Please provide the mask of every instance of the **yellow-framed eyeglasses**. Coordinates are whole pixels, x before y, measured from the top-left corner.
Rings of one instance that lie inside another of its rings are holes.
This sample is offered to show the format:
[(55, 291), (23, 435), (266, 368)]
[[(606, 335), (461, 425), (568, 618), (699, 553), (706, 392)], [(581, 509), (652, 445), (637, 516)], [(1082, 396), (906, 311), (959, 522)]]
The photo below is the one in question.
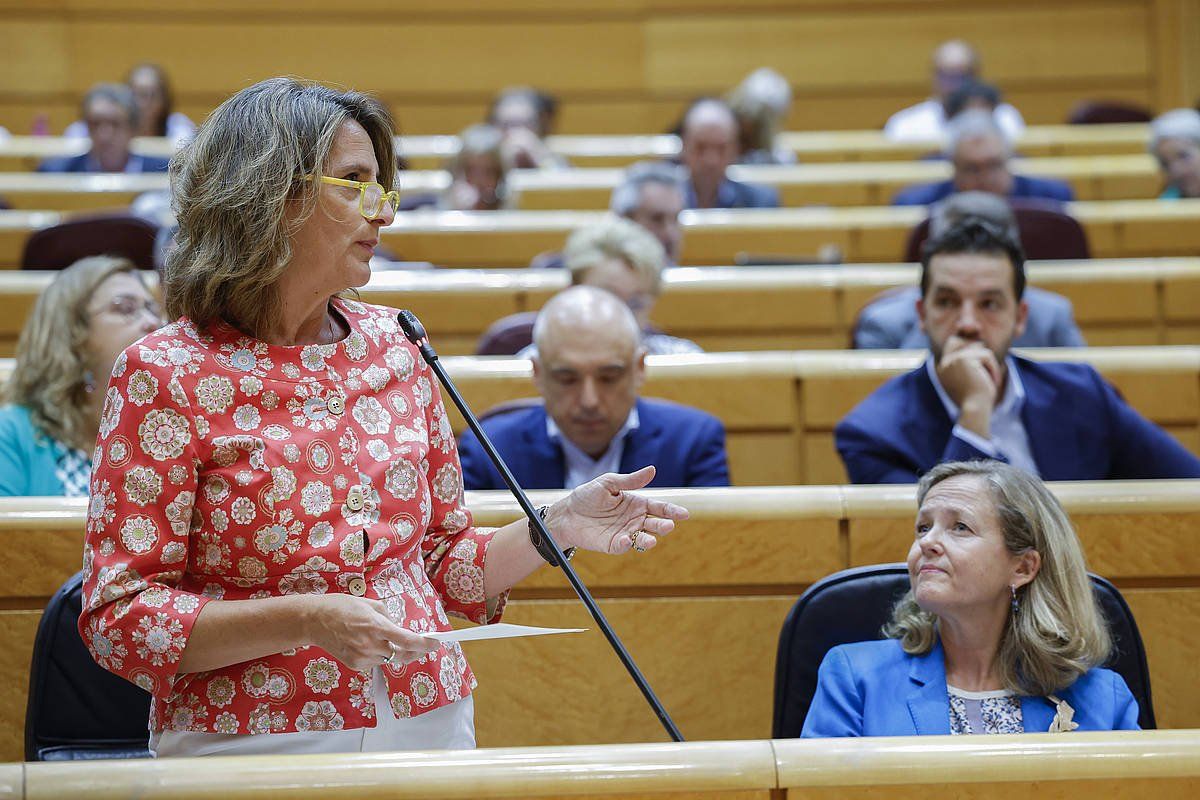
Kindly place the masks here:
[(310, 178), (323, 183), (350, 188), (359, 190), (359, 210), (362, 216), (367, 219), (373, 219), (381, 213), (385, 202), (390, 202), (394, 212), (399, 209), (400, 193), (395, 190), (388, 191), (380, 184), (376, 182), (364, 182), (338, 178), (322, 175), (315, 175)]

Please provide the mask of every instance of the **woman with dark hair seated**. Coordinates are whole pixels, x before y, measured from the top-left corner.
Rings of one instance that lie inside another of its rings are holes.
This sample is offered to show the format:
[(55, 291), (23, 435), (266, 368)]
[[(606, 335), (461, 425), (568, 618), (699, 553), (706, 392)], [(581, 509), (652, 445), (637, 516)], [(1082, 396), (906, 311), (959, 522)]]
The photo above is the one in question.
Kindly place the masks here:
[(1138, 706), (1120, 675), (1101, 667), (1113, 646), (1091, 587), (1079, 541), (1063, 508), (1039, 479), (1001, 461), (942, 463), (924, 476), (919, 485), (915, 537), (907, 558), (912, 588), (898, 603), (885, 630), (889, 639), (838, 646), (829, 652), (820, 666), (817, 689), (802, 731), (804, 737), (884, 736), (943, 734), (1000, 734), (1049, 731), (1137, 729)]

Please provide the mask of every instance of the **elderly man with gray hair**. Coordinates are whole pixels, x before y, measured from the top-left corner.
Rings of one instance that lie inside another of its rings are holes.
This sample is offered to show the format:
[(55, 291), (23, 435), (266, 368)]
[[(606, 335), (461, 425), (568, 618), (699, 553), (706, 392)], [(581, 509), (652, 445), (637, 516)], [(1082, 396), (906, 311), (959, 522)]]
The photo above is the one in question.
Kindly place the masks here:
[[(607, 472), (626, 472), (652, 465), (657, 469), (650, 487), (728, 486), (729, 480), (722, 423), (710, 414), (676, 403), (638, 398), (645, 375), (645, 349), (641, 346), (639, 325), (628, 307), (611, 293), (591, 286), (574, 286), (553, 297), (540, 311), (534, 330), (533, 382), (543, 403), (484, 418), (483, 427), (521, 485), (530, 489), (573, 488)], [(505, 486), (473, 434), (464, 432), (459, 447), (465, 489), (501, 489)]]
[(893, 205), (931, 205), (957, 192), (982, 191), (1008, 198), (1039, 199), (1066, 203), (1074, 199), (1071, 186), (1059, 180), (1012, 174), (1010, 168), (1011, 144), (991, 112), (977, 109), (963, 112), (948, 123), (945, 155), (953, 166), (953, 177), (949, 180), (909, 187), (898, 193), (893, 200)]
[(1179, 108), (1164, 113), (1153, 120), (1151, 128), (1150, 152), (1158, 161), (1164, 177), (1165, 187), (1160, 199), (1200, 198), (1200, 111), (1188, 108)]
[[(853, 332), (853, 346), (857, 349), (926, 349), (930, 340), (920, 322), (917, 306), (922, 291), (917, 285), (889, 290), (873, 300), (860, 311)], [(1012, 342), (1015, 347), (1083, 347), (1086, 343), (1073, 318), (1073, 309), (1069, 298), (1027, 285), (1023, 297), (1029, 309), (1024, 331)], [(984, 219), (1004, 229), (1016, 240), (1020, 239), (1015, 216), (1004, 199), (985, 192), (964, 192), (951, 196), (931, 209), (929, 235), (931, 239), (939, 238), (952, 227), (968, 217)]]
[(643, 161), (631, 165), (625, 172), (621, 182), (614, 190), (610, 200), (610, 208), (616, 215), (633, 221), (651, 233), (662, 245), (670, 265), (678, 264), (684, 234), (678, 217), (684, 208), (687, 179), (686, 171), (680, 166), (666, 162)]
[(47, 160), (37, 167), (39, 172), (67, 173), (94, 173), (101, 172), (120, 173), (165, 172), (168, 167), (168, 159), (134, 154), (129, 150), (138, 125), (139, 112), (132, 90), (124, 84), (101, 83), (92, 87), (83, 98), (81, 111), (91, 142), (91, 150), (77, 156)]

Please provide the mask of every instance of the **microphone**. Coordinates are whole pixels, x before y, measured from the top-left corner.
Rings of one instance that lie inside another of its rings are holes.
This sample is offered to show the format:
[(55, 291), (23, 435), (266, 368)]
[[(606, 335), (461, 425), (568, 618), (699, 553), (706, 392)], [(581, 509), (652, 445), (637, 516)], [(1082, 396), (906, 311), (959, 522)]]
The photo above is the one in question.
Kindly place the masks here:
[(561, 569), (579, 598), (585, 606), (663, 726), (674, 742), (683, 742), (684, 738), (624, 646), (587, 588), (572, 567), (525, 493), (484, 431), (478, 420), (439, 361), (438, 355), (429, 343), (425, 328), (410, 310), (401, 310), (398, 315), (398, 322), (407, 339), (418, 347), (422, 356), (465, 419), (540, 538), (538, 550), (549, 563)]

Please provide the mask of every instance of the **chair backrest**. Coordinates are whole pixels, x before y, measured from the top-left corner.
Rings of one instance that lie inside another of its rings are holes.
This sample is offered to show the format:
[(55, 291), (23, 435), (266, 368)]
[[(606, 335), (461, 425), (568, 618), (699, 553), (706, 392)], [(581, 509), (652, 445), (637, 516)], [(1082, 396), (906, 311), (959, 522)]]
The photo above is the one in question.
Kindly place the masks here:
[(114, 255), (128, 258), (141, 269), (155, 268), (155, 244), (157, 229), (155, 225), (139, 217), (126, 214), (104, 214), (76, 218), (37, 231), (30, 235), (26, 242), (21, 261), (21, 269), (56, 270), (65, 268), (82, 258), (95, 255)]
[[(905, 564), (882, 564), (844, 570), (818, 581), (802, 594), (789, 613), (782, 629), (777, 657), (772, 738), (793, 738), (799, 736), (816, 688), (818, 669), (827, 652), (837, 645), (882, 638), (881, 629), (890, 617), (894, 604), (910, 587)], [(1089, 575), (1115, 644), (1114, 652), (1106, 666), (1122, 675), (1139, 706), (1139, 724), (1144, 730), (1156, 727), (1151, 695), (1149, 673), (1143, 644), (1131, 611), (1115, 587), (1100, 576)]]
[(148, 730), (150, 694), (97, 665), (79, 637), (77, 623), (81, 609), (82, 573), (76, 573), (51, 598), (38, 627), (32, 657), (25, 727), (25, 759), (35, 761), (149, 757)]
[[(1023, 199), (1011, 199), (1010, 203), (1017, 221), (1021, 243), (1027, 258), (1033, 260), (1064, 259), (1087, 259), (1091, 257), (1086, 232), (1080, 223), (1051, 201)], [(906, 245), (904, 258), (907, 263), (920, 262), (921, 250), (929, 235), (930, 220), (926, 218), (916, 225), (910, 232)]]
[(520, 312), (502, 318), (493, 323), (481, 336), (476, 347), (475, 355), (514, 355), (533, 342), (532, 334), (537, 312)]
[(1070, 124), (1142, 123), (1151, 121), (1152, 117), (1150, 110), (1144, 107), (1123, 102), (1103, 101), (1090, 101), (1084, 100), (1075, 105), (1066, 120)]

